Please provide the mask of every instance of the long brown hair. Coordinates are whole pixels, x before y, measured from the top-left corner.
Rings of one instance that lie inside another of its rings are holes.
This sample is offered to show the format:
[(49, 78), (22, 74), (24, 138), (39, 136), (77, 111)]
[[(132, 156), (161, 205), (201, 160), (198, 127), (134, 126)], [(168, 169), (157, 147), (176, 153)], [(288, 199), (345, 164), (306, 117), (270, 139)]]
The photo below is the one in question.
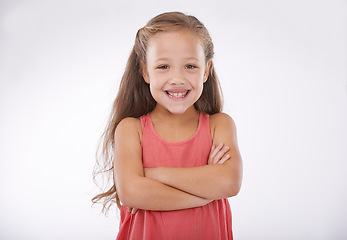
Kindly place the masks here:
[(98, 202), (103, 204), (103, 212), (107, 212), (112, 204), (116, 203), (119, 209), (121, 207), (121, 203), (117, 193), (116, 186), (113, 177), (114, 137), (115, 130), (120, 121), (127, 117), (132, 117), (137, 118), (152, 111), (156, 107), (156, 102), (150, 93), (149, 86), (143, 78), (140, 66), (140, 62), (146, 64), (146, 54), (148, 42), (156, 33), (168, 31), (186, 29), (190, 31), (200, 40), (204, 50), (206, 61), (211, 60), (211, 64), (208, 78), (203, 87), (202, 95), (194, 105), (197, 110), (209, 114), (214, 114), (222, 111), (222, 95), (218, 78), (215, 72), (212, 60), (214, 53), (212, 40), (206, 28), (197, 18), (178, 12), (168, 12), (159, 15), (150, 20), (143, 28), (139, 29), (136, 35), (135, 43), (128, 60), (125, 71), (122, 77), (117, 96), (114, 101), (113, 106), (106, 129), (101, 137), (102, 144), (99, 145), (97, 153), (101, 153), (99, 157), (97, 154), (97, 162), (93, 172), (94, 180), (97, 184), (96, 178), (100, 175), (105, 178), (107, 184), (113, 186), (104, 189), (100, 188), (103, 192), (95, 196), (92, 200), (93, 204)]

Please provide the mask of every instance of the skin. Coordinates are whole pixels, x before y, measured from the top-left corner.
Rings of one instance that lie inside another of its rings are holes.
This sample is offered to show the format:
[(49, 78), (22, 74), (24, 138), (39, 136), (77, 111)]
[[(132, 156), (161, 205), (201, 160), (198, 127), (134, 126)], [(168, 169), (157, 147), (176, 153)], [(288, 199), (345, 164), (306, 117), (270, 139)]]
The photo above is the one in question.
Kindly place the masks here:
[[(235, 121), (226, 114), (219, 113), (210, 116), (210, 128), (213, 144), (208, 161), (208, 165), (190, 168), (169, 168), (165, 167), (151, 168), (143, 168), (141, 142), (142, 132), (140, 120), (133, 118), (123, 119), (117, 127), (115, 134), (115, 150), (114, 173), (117, 190), (122, 203), (131, 211), (135, 213), (137, 209), (155, 210), (160, 211), (176, 210), (203, 206), (214, 200), (234, 196), (239, 192), (242, 180), (242, 162), (237, 142)], [(144, 79), (150, 86), (151, 94), (157, 102), (155, 109), (150, 113), (156, 132), (164, 139), (172, 142), (183, 141), (191, 137), (195, 132), (198, 126), (199, 112), (192, 106), (199, 98), (202, 92), (203, 84), (207, 79), (210, 63), (205, 61), (203, 48), (199, 40), (187, 30), (157, 33), (149, 42), (146, 58), (146, 64), (140, 63)]]
[[(146, 58), (147, 65), (142, 64), (143, 74), (145, 80), (150, 86), (150, 90), (153, 97), (157, 101), (157, 106), (150, 116), (156, 115), (158, 111), (161, 114), (168, 114), (172, 117), (179, 116), (189, 111), (196, 112), (193, 105), (200, 97), (203, 89), (203, 84), (207, 79), (209, 71), (210, 62), (206, 63), (203, 48), (198, 39), (193, 36), (189, 31), (175, 31), (156, 34), (149, 42)], [(167, 93), (171, 91), (189, 92), (185, 98), (170, 98)]]

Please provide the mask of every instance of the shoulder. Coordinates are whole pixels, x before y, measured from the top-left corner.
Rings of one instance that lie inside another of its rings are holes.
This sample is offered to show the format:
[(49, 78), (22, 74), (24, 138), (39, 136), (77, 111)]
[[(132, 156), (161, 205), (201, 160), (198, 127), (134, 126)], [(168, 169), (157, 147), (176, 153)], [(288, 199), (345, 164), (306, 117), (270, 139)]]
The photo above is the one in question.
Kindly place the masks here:
[(141, 125), (140, 118), (129, 117), (125, 117), (127, 118), (122, 119), (119, 123), (117, 127), (117, 128), (121, 127), (119, 128), (129, 127), (133, 127), (138, 128), (136, 127), (141, 127)]
[(224, 125), (235, 126), (235, 123), (232, 117), (225, 113), (215, 113), (217, 114), (210, 115), (210, 125), (211, 129), (219, 126), (220, 124), (224, 126)]
[(210, 115), (210, 129), (212, 138), (213, 140), (215, 136), (221, 134), (231, 133), (232, 135), (235, 134), (236, 134), (236, 126), (234, 121), (232, 117), (225, 113), (215, 113), (217, 114)]
[(120, 135), (123, 136), (130, 136), (134, 137), (136, 136), (140, 138), (141, 138), (142, 132), (142, 130), (140, 118), (128, 117), (123, 119), (119, 122), (119, 123), (116, 128), (115, 135), (115, 137)]

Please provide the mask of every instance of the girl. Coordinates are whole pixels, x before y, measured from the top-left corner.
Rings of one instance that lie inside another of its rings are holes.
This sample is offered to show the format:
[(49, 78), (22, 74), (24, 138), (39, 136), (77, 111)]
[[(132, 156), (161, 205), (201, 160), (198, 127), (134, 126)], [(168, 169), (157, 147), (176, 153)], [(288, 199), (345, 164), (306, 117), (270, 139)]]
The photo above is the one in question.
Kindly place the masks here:
[(93, 198), (93, 202), (103, 201), (104, 211), (115, 201), (121, 210), (121, 221), (117, 239), (177, 239), (181, 240), (204, 239), (232, 239), (231, 212), (227, 198), (237, 195), (240, 189), (242, 176), (242, 162), (237, 143), (236, 128), (233, 120), (228, 115), (221, 113), (222, 106), (218, 79), (213, 66), (213, 45), (207, 29), (195, 17), (176, 12), (160, 14), (137, 32), (135, 44), (128, 61), (113, 108), (109, 123), (104, 134), (103, 152), (104, 160), (101, 171), (113, 173), (113, 186), (107, 191)]

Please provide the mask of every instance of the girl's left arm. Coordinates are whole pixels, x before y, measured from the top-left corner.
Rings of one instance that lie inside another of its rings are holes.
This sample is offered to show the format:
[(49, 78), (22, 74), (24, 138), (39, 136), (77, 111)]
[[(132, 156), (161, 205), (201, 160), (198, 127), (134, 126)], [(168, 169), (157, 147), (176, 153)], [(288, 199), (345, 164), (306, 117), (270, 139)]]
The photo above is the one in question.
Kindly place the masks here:
[[(210, 155), (209, 165), (187, 168), (170, 168), (166, 167), (150, 168), (145, 168), (145, 176), (151, 178), (168, 185), (189, 193), (206, 199), (213, 200), (231, 197), (237, 195), (241, 187), (242, 179), (242, 161), (237, 142), (236, 126), (232, 118), (223, 113), (219, 113), (210, 116), (210, 128), (213, 141), (213, 147), (211, 152), (218, 152), (215, 157)], [(213, 162), (219, 162), (225, 162), (221, 164), (210, 164)], [(222, 144), (228, 148), (221, 148)]]

